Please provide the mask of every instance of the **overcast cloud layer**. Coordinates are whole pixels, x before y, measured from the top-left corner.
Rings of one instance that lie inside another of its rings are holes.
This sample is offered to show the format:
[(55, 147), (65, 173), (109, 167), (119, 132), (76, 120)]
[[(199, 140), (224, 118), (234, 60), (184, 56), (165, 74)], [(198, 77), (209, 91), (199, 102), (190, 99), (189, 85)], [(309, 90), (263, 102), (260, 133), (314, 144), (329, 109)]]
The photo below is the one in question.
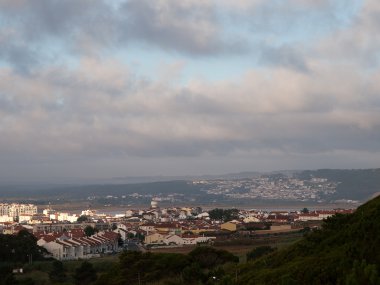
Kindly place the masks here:
[(380, 70), (379, 66), (380, 34), (380, 1), (306, 0), (268, 1), (196, 0), (129, 0), (125, 1), (55, 0), (0, 0), (0, 179), (45, 179), (49, 177), (105, 177), (139, 175), (176, 175), (288, 169), (380, 167)]

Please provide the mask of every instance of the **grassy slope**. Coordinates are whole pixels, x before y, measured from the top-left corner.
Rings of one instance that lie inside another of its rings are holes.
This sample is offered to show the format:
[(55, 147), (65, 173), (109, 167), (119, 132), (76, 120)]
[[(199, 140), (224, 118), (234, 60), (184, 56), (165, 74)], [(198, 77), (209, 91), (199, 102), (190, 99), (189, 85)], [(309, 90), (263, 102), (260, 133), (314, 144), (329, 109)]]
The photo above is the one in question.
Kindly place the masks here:
[(249, 263), (241, 267), (242, 273), (240, 277), (241, 284), (345, 284), (345, 279), (347, 275), (351, 273), (355, 260), (361, 262), (364, 260), (367, 264), (375, 264), (379, 273), (380, 257), (380, 196), (359, 207), (353, 215), (338, 215), (327, 220), (322, 229), (308, 235), (299, 242), (292, 246), (261, 259), (254, 263)]

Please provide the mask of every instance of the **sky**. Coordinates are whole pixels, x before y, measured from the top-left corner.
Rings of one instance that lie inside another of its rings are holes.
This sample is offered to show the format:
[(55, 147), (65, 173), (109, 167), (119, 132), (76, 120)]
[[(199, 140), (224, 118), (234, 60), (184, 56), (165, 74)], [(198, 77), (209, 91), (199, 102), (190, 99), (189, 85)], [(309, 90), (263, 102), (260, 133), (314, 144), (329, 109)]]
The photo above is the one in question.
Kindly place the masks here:
[(292, 169), (343, 168), (380, 168), (380, 2), (375, 0), (117, 0), (0, 0), (0, 180), (87, 178), (91, 179), (132, 176), (216, 174), (244, 171), (264, 171)]

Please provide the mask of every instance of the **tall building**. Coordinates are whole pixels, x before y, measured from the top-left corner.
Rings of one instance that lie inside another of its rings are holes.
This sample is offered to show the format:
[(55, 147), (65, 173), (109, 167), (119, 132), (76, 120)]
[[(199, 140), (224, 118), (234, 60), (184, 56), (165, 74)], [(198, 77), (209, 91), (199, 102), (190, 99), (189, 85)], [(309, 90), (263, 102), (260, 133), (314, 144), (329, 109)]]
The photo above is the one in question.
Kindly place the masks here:
[(0, 206), (0, 216), (7, 216), (15, 218), (22, 214), (27, 214), (32, 215), (37, 214), (37, 206), (36, 206), (32, 204), (19, 204), (15, 203), (9, 204), (5, 203), (1, 203)]

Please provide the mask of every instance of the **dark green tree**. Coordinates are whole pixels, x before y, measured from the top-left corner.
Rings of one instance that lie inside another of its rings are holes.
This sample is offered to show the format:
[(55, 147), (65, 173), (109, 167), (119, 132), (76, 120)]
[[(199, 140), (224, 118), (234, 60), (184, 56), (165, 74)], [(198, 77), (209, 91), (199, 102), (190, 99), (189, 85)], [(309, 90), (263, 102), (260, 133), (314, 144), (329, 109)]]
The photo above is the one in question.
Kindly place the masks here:
[(304, 207), (301, 211), (301, 213), (305, 214), (309, 213), (309, 209), (305, 207), (305, 209)]
[(66, 279), (66, 271), (62, 262), (57, 260), (54, 260), (52, 264), (52, 268), (49, 273), (49, 277), (52, 282), (64, 282)]
[(34, 260), (38, 260), (43, 259), (43, 255), (47, 251), (43, 248), (38, 246), (36, 238), (30, 233), (26, 230), (22, 230), (16, 235), (0, 234), (0, 262), (20, 262), (22, 263), (30, 261), (30, 257)]
[(192, 263), (192, 264), (184, 268), (181, 274), (182, 278), (185, 282), (190, 283), (198, 281), (205, 280), (206, 277), (198, 263)]
[(269, 246), (261, 246), (254, 248), (254, 249), (247, 253), (247, 261), (250, 261), (255, 260), (276, 250), (276, 249)]
[(359, 261), (355, 260), (353, 264), (353, 267), (351, 271), (347, 276), (346, 281), (346, 285), (361, 285), (359, 284), (373, 285), (380, 284), (380, 280), (376, 266), (376, 265), (371, 264), (367, 264), (365, 260)]
[(85, 227), (84, 230), (85, 235), (88, 236), (88, 237), (93, 235), (99, 231), (93, 227), (92, 227), (88, 225), (88, 226)]
[(239, 258), (228, 251), (216, 249), (212, 247), (208, 246), (200, 246), (195, 249), (189, 253), (189, 256), (192, 261), (199, 264), (203, 268), (210, 269), (222, 264), (229, 262), (237, 263), (239, 262)]
[(76, 268), (74, 276), (75, 284), (80, 285), (85, 285), (93, 283), (97, 278), (96, 271), (91, 263), (87, 261), (83, 261), (80, 267)]
[(222, 209), (216, 208), (208, 212), (209, 214), (210, 219), (224, 221), (224, 222), (239, 218), (238, 217), (238, 213), (239, 213), (238, 209)]
[(89, 217), (85, 215), (81, 215), (77, 220), (77, 222), (86, 222), (90, 221)]
[(15, 279), (12, 273), (12, 269), (11, 265), (7, 264), (0, 264), (0, 284), (2, 285), (15, 284)]

